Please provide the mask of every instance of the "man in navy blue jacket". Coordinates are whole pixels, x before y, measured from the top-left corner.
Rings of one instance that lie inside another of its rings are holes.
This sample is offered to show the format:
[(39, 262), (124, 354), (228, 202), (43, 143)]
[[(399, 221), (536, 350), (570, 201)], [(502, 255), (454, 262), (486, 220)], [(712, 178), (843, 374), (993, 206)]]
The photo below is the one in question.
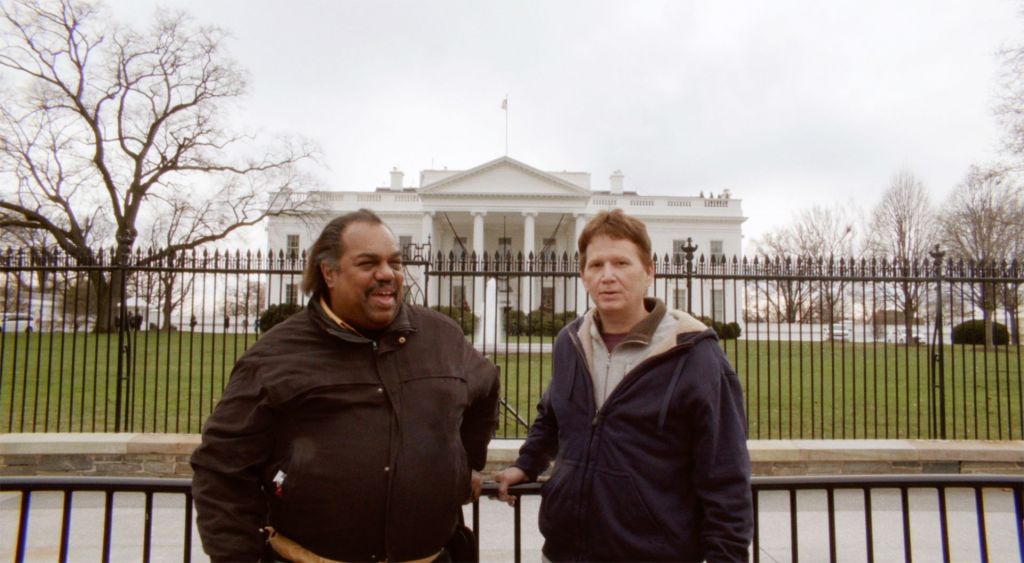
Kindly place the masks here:
[(597, 215), (585, 227), (578, 242), (583, 285), (596, 306), (561, 331), (554, 346), (552, 380), (539, 405), (537, 417), (514, 465), (496, 474), (500, 499), (513, 503), (508, 486), (536, 478), (555, 461), (554, 471), (543, 487), (539, 526), (545, 540), (543, 555), (549, 561), (748, 561), (753, 528), (749, 459), (742, 394), (738, 378), (718, 344), (716, 333), (683, 311), (667, 310), (662, 301), (645, 297), (654, 277), (650, 240), (644, 224), (617, 209)]

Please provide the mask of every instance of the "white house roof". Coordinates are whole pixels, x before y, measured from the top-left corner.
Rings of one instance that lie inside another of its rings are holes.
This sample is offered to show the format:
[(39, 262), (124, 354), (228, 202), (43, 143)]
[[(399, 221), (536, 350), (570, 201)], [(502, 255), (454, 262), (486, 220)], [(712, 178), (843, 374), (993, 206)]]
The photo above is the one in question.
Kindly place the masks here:
[(560, 197), (589, 198), (593, 193), (588, 189), (552, 174), (538, 169), (506, 156), (504, 156), (468, 170), (457, 172), (420, 187), (418, 192), (421, 197), (444, 196), (493, 196)]

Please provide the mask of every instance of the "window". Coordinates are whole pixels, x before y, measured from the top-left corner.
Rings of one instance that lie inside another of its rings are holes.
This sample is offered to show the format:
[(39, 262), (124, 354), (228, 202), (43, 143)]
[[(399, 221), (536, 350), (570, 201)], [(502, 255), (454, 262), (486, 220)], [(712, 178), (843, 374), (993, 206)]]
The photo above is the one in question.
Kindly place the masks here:
[(544, 259), (554, 260), (556, 255), (556, 239), (552, 237), (553, 238), (543, 238), (543, 246), (541, 252), (541, 258)]
[(688, 306), (686, 296), (686, 288), (675, 288), (673, 291), (673, 308), (681, 310), (688, 311)]
[(688, 241), (682, 240), (672, 240), (673, 250), (673, 258), (672, 262), (677, 265), (685, 263), (685, 253), (683, 249), (686, 245)]
[(717, 321), (725, 322), (725, 289), (711, 289), (712, 313), (712, 318)]
[(453, 285), (450, 306), (456, 308), (468, 308), (469, 305), (465, 298), (465, 287), (461, 285)]
[(408, 235), (399, 235), (399, 244), (403, 258), (409, 258), (410, 254), (410, 248), (412, 244), (412, 237)]
[(725, 256), (723, 248), (723, 240), (710, 240), (710, 254), (713, 259), (717, 262), (721, 262), (725, 260)]
[(553, 311), (555, 302), (555, 287), (541, 287), (541, 309), (548, 311)]
[(286, 236), (286, 252), (287, 258), (292, 260), (297, 259), (300, 253), (299, 248), (300, 237), (296, 234), (290, 234)]
[(298, 304), (298, 285), (291, 283), (286, 285), (285, 292), (285, 302), (289, 304)]

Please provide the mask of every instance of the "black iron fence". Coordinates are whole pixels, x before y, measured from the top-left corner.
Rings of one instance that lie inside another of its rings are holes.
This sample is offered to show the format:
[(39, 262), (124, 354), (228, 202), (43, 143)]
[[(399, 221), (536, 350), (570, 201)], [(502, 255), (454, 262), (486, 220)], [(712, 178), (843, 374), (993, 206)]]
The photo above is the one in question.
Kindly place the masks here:
[[(698, 257), (685, 253), (655, 258), (657, 278), (650, 294), (713, 325), (744, 386), (750, 438), (897, 438), (1022, 439), (1024, 429), (1020, 332), (1022, 269), (1018, 263), (978, 264), (944, 259), (939, 253), (927, 262), (785, 258), (730, 259)], [(265, 331), (259, 316), (278, 303), (299, 302), (303, 256), (284, 253), (137, 253), (120, 264), (103, 254), (86, 263), (62, 254), (22, 249), (0, 253), (0, 308), (3, 312), (0, 354), (0, 430), (8, 432), (198, 432), (218, 399), (237, 357)], [(579, 279), (575, 257), (549, 254), (529, 259), (507, 255), (428, 257), (413, 247), (406, 262), (408, 300), (442, 310), (461, 324), (467, 336), (502, 370), (503, 406), (499, 437), (523, 437), (551, 374), (550, 350), (558, 330), (590, 306)]]
[[(752, 561), (925, 560), (959, 560), (1004, 561), (1024, 559), (1024, 477), (966, 475), (754, 477), (755, 534), (751, 552)], [(0, 477), (0, 502), (5, 506), (0, 523), (6, 535), (1, 543), (9, 560), (40, 559), (66, 561), (72, 552), (77, 559), (114, 560), (204, 560), (195, 526), (189, 479), (138, 479), (103, 477)], [(519, 497), (513, 509), (473, 504), (470, 520), (480, 546), (481, 560), (522, 560), (525, 550), (535, 560), (540, 538), (536, 526), (536, 503), (524, 509), (540, 492), (538, 483), (513, 487), (512, 493)], [(496, 494), (495, 483), (484, 483), (484, 497)]]

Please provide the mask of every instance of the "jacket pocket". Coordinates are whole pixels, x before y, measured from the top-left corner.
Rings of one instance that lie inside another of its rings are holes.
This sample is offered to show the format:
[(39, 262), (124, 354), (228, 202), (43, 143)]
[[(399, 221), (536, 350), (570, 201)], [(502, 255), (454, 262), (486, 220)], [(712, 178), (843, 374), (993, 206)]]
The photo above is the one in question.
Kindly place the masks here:
[(542, 485), (541, 490), (542, 501), (539, 516), (539, 528), (543, 536), (548, 539), (555, 539), (561, 543), (578, 533), (578, 521), (574, 514), (580, 505), (578, 496), (579, 486), (575, 479), (581, 474), (573, 462), (563, 460), (559, 460), (556, 464), (550, 478)]
[(663, 528), (645, 501), (633, 477), (629, 474), (595, 469), (589, 499), (589, 508), (585, 517), (589, 523), (587, 540), (590, 551), (610, 560), (650, 560), (663, 559), (672, 554)]

